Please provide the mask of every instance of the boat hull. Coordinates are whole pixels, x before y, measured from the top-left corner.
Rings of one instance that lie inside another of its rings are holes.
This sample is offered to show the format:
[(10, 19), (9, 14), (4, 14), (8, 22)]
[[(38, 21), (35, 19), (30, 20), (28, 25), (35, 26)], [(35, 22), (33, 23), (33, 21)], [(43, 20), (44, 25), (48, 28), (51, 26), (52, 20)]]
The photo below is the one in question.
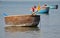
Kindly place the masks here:
[(37, 26), (39, 23), (40, 19), (40, 15), (22, 15), (20, 16), (6, 16), (5, 18), (5, 22), (6, 26)]
[(37, 14), (49, 14), (49, 7), (44, 7), (46, 8), (42, 8), (40, 11), (39, 10)]

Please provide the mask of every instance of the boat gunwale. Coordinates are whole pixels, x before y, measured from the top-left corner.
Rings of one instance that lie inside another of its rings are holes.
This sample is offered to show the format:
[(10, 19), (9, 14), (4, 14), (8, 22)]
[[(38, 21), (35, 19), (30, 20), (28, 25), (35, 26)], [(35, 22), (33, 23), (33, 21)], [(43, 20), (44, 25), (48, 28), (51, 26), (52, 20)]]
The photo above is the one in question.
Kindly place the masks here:
[(12, 15), (6, 16), (4, 17), (9, 17), (20, 16), (41, 16), (39, 15), (35, 15), (29, 14), (23, 15), (25, 14), (21, 15)]

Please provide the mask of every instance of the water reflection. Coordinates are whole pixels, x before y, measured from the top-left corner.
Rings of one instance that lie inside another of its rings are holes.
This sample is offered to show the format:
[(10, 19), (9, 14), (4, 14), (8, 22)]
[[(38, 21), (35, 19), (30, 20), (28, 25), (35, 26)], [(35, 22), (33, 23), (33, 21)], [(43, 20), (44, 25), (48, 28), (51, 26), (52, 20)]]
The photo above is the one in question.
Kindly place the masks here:
[(5, 27), (5, 31), (8, 32), (21, 32), (32, 31), (39, 31), (41, 30), (37, 27), (26, 27), (14, 26), (7, 26), (9, 27)]

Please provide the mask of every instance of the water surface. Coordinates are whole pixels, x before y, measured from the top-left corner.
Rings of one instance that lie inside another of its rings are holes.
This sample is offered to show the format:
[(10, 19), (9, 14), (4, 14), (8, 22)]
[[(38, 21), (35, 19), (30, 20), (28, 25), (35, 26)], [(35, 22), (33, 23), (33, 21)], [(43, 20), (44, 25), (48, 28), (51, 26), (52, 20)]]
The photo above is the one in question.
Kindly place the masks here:
[(50, 4), (48, 5), (54, 4), (52, 5), (58, 4), (59, 8), (57, 10), (55, 9), (50, 9), (49, 14), (50, 15), (41, 15), (41, 18), (40, 16), (41, 20), (38, 26), (39, 27), (32, 27), (34, 28), (30, 27), (32, 28), (28, 27), (4, 27), (6, 26), (4, 22), (4, 17), (3, 13), (7, 13), (9, 15), (16, 15), (27, 14), (31, 14), (30, 8), (35, 5), (38, 5), (38, 2), (34, 2), (30, 1), (32, 2), (0, 2), (0, 38), (60, 38), (60, 2), (56, 1), (57, 2), (42, 2), (44, 1), (40, 2), (41, 5), (46, 4)]

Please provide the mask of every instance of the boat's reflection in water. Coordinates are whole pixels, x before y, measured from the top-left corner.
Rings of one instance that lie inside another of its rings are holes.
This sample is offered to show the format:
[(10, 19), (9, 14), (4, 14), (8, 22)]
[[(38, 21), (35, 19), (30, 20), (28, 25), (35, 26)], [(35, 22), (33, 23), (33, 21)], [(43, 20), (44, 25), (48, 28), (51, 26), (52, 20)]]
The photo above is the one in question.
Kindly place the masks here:
[(8, 32), (21, 32), (32, 31), (39, 31), (41, 30), (37, 27), (26, 27), (14, 26), (7, 26), (9, 27), (5, 27), (5, 31)]

